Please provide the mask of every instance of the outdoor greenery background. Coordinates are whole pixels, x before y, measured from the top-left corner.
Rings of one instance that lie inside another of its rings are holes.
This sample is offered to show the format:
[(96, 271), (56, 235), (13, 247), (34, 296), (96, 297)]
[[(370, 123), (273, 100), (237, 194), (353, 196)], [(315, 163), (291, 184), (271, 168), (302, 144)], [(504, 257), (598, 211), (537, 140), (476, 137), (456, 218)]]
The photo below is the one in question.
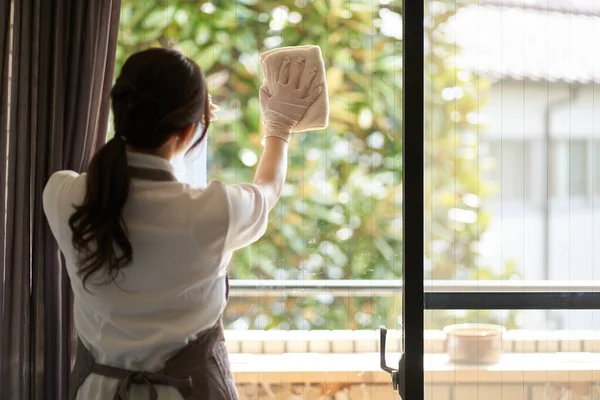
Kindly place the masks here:
[[(261, 129), (257, 90), (263, 82), (257, 55), (273, 47), (309, 44), (321, 45), (326, 64), (331, 112), (328, 130), (296, 134), (292, 142), (288, 182), (280, 205), (273, 211), (268, 233), (257, 244), (236, 253), (230, 267), (232, 279), (401, 279), (402, 240), (401, 203), (402, 178), (401, 107), (402, 98), (400, 1), (296, 0), (216, 0), (209, 2), (179, 0), (123, 0), (116, 73), (130, 54), (152, 46), (175, 47), (199, 63), (207, 77), (213, 101), (221, 107), (220, 120), (211, 126), (209, 142), (209, 178), (231, 183), (250, 182), (261, 150)], [(426, 279), (500, 279), (481, 262), (477, 244), (490, 219), (484, 208), (493, 187), (482, 180), (485, 164), (479, 156), (477, 126), (471, 117), (483, 101), (487, 82), (454, 68), (455, 45), (441, 34), (441, 26), (460, 8), (470, 2), (457, 0), (450, 2), (432, 2), (428, 4), (426, 59), (426, 188), (425, 199)], [(226, 326), (241, 329), (374, 329), (381, 325), (401, 327), (401, 297), (334, 298), (330, 296), (296, 297), (282, 295), (273, 299), (258, 298), (232, 299), (225, 314)], [(436, 313), (434, 318), (425, 318), (429, 329), (457, 322), (497, 322), (511, 328), (515, 315)], [(501, 278), (513, 277), (516, 267), (508, 264)]]

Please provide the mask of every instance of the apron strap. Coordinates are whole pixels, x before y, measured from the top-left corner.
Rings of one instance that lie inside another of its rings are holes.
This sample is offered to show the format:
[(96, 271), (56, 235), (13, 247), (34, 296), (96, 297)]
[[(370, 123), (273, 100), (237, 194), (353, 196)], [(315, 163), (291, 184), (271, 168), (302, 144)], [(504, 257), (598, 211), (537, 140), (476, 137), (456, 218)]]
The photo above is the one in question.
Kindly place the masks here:
[(229, 294), (230, 290), (229, 277), (227, 272), (225, 279), (226, 285), (226, 300), (229, 300)]
[(177, 178), (171, 172), (167, 170), (153, 169), (148, 168), (136, 167), (129, 166), (128, 169), (131, 178), (143, 180), (160, 181), (167, 181), (178, 182)]

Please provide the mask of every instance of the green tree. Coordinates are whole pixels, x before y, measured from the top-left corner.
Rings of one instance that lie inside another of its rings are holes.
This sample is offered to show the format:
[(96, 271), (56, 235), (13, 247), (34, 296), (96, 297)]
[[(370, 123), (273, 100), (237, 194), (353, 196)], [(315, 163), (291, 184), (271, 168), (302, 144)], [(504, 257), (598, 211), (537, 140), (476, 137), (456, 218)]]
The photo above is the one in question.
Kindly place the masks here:
[[(203, 3), (183, 0), (123, 0), (116, 73), (129, 54), (153, 46), (175, 47), (198, 62), (207, 76), (214, 102), (222, 107), (221, 119), (210, 131), (209, 177), (231, 183), (251, 180), (260, 149), (261, 130), (258, 93), (262, 80), (257, 56), (268, 48), (307, 44), (320, 45), (325, 56), (331, 111), (328, 130), (293, 135), (288, 184), (279, 207), (275, 210), (266, 236), (258, 243), (236, 254), (231, 266), (233, 279), (401, 279), (401, 120), (401, 43), (398, 30), (401, 26), (399, 1), (373, 3), (338, 0), (215, 1)], [(458, 71), (447, 67), (447, 61), (434, 49), (450, 51), (449, 43), (432, 38), (456, 10), (432, 14), (428, 60), (430, 69), (427, 129), (427, 173), (426, 208), (434, 210), (426, 214), (427, 256), (434, 268), (428, 273), (435, 278), (454, 278), (454, 271), (474, 279), (478, 255), (475, 247), (489, 218), (481, 209), (482, 200), (489, 193), (467, 153), (477, 150), (477, 141), (455, 148), (456, 135), (472, 135), (476, 128), (467, 118), (481, 99), (475, 97), (483, 82), (473, 77), (457, 81)], [(231, 300), (225, 322), (243, 321), (252, 328), (305, 329), (371, 329), (383, 323), (394, 327), (401, 309), (398, 298), (360, 298), (338, 299), (327, 296), (297, 297), (285, 296), (275, 299), (253, 299), (252, 304), (236, 299)], [(453, 208), (477, 214), (478, 221), (457, 221), (451, 218)], [(443, 89), (459, 87), (464, 95), (449, 103), (441, 97)]]

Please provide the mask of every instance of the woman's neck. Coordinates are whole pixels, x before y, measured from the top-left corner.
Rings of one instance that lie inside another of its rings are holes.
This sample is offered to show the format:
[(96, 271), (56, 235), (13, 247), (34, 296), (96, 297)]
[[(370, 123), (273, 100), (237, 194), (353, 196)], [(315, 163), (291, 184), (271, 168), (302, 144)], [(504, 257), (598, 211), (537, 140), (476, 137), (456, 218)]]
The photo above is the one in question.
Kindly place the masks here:
[(165, 160), (170, 161), (172, 160), (173, 156), (172, 152), (167, 149), (162, 148), (150, 150), (141, 149), (133, 148), (132, 146), (128, 145), (127, 146), (127, 150), (128, 152), (144, 154), (153, 156), (165, 159)]

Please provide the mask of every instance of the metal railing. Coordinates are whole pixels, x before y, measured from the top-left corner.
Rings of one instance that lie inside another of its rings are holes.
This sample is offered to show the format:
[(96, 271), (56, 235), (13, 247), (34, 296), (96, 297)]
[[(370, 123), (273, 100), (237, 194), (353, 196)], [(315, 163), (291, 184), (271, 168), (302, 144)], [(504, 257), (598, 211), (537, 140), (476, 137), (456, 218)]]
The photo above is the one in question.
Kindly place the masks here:
[[(600, 281), (454, 281), (450, 280), (442, 281), (424, 281), (424, 291), (423, 304), (426, 310), (555, 310), (563, 309), (582, 310), (598, 309), (600, 302)], [(275, 297), (300, 297), (324, 295), (331, 295), (344, 298), (357, 297), (403, 296), (403, 284), (401, 280), (231, 280), (231, 296), (236, 297), (254, 298)]]
[[(341, 297), (401, 296), (403, 287), (402, 279), (394, 280), (243, 280), (231, 279), (230, 284), (230, 292), (232, 297), (277, 297), (285, 296), (302, 297), (328, 294)], [(465, 280), (425, 280), (424, 285), (426, 293), (532, 293), (555, 293), (600, 292), (600, 281), (487, 281)]]

